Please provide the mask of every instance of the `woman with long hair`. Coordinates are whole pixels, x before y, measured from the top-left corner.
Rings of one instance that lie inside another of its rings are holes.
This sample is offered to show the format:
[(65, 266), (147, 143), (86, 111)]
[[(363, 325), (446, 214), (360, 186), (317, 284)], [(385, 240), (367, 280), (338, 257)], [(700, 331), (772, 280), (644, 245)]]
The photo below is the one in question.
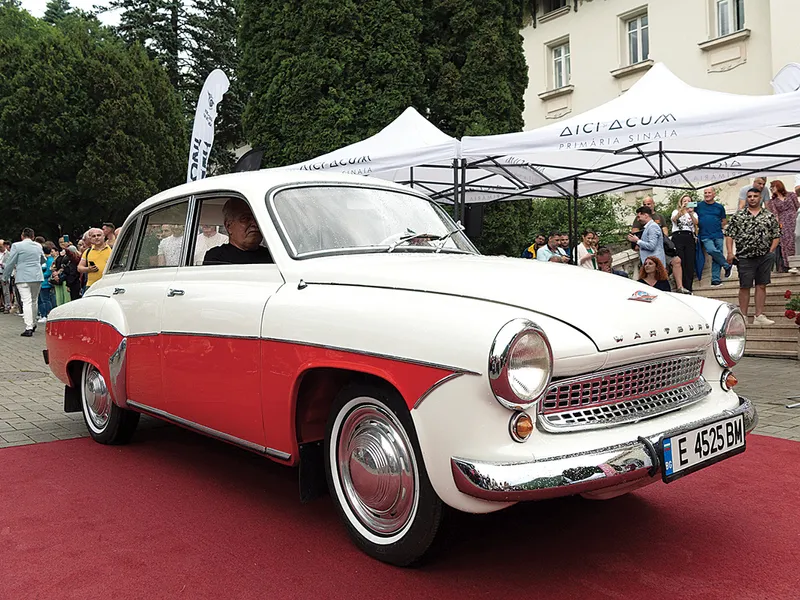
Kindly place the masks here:
[(682, 281), (676, 281), (676, 286), (691, 291), (695, 272), (696, 237), (698, 229), (698, 217), (693, 208), (688, 205), (694, 200), (688, 195), (683, 195), (678, 202), (678, 206), (671, 214), (672, 228), (671, 239), (676, 248), (677, 254), (683, 267), (682, 274)]
[(787, 192), (782, 180), (773, 180), (770, 185), (772, 197), (767, 203), (767, 209), (777, 217), (781, 227), (781, 235), (780, 244), (781, 260), (777, 271), (782, 272), (788, 271), (796, 273), (795, 269), (789, 269), (789, 257), (795, 255), (795, 237), (796, 221), (800, 204), (797, 195), (793, 192)]
[(582, 241), (577, 247), (577, 256), (578, 266), (590, 269), (596, 270), (598, 269), (595, 255), (596, 255), (596, 247), (597, 235), (591, 229), (586, 229), (582, 234)]
[(644, 262), (640, 270), (638, 282), (647, 284), (660, 290), (668, 292), (671, 291), (668, 274), (661, 260), (653, 256), (649, 256)]

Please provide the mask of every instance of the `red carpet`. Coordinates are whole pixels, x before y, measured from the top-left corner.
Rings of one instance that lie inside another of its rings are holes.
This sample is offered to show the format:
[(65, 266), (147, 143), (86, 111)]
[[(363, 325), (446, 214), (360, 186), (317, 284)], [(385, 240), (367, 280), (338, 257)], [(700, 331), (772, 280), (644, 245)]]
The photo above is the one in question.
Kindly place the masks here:
[(523, 505), (490, 516), (453, 515), (433, 556), (423, 567), (404, 571), (368, 559), (350, 543), (327, 496), (307, 505), (299, 504), (295, 472), (226, 445), (169, 427), (142, 432), (132, 445), (120, 448), (104, 447), (85, 439), (0, 450), (0, 599), (113, 598), (267, 598), (435, 598), (439, 600), (470, 598), (617, 599), (623, 598), (716, 599), (800, 599), (800, 519), (798, 515), (800, 444), (761, 436), (750, 437), (748, 452), (667, 486), (651, 486), (632, 495), (605, 502), (570, 499)]

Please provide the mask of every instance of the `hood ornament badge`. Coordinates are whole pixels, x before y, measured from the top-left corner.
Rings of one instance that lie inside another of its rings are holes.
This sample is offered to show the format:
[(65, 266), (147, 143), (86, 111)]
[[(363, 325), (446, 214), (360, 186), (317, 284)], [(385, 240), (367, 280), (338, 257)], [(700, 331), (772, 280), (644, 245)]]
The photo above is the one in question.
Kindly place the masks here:
[(650, 303), (657, 298), (657, 295), (651, 294), (644, 290), (640, 290), (635, 292), (632, 296), (628, 298), (630, 300), (643, 302)]

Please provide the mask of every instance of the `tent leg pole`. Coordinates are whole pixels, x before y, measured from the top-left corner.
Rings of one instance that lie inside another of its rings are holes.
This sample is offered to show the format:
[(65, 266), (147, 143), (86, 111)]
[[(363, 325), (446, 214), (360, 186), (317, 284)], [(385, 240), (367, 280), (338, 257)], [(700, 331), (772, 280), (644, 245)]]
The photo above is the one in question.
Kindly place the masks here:
[(455, 221), (459, 221), (459, 207), (458, 184), (458, 160), (454, 158), (453, 163), (453, 217)]
[(576, 177), (573, 181), (573, 203), (574, 217), (572, 221), (574, 228), (574, 237), (571, 241), (571, 250), (572, 248), (571, 255), (572, 263), (577, 265), (577, 249), (579, 233), (580, 233), (578, 221), (578, 181)]
[(466, 210), (466, 159), (461, 159), (461, 180), (460, 191), (461, 207), (462, 225), (466, 228), (467, 223)]
[[(568, 226), (568, 232), (569, 244), (571, 248), (572, 243), (573, 233), (573, 226), (572, 219), (573, 221), (572, 203), (573, 199), (570, 195), (567, 198)], [(571, 253), (570, 254), (570, 262), (572, 262)]]

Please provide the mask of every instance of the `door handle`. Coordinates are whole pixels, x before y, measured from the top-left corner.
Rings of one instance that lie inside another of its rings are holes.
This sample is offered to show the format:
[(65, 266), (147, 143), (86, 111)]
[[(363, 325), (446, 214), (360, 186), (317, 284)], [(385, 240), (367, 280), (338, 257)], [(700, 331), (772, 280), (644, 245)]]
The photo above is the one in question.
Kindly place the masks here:
[(170, 289), (168, 292), (167, 296), (169, 297), (178, 296), (182, 296), (185, 294), (184, 290), (176, 289)]
[(125, 289), (123, 288), (114, 288), (113, 295), (122, 294), (126, 293), (125, 292)]

